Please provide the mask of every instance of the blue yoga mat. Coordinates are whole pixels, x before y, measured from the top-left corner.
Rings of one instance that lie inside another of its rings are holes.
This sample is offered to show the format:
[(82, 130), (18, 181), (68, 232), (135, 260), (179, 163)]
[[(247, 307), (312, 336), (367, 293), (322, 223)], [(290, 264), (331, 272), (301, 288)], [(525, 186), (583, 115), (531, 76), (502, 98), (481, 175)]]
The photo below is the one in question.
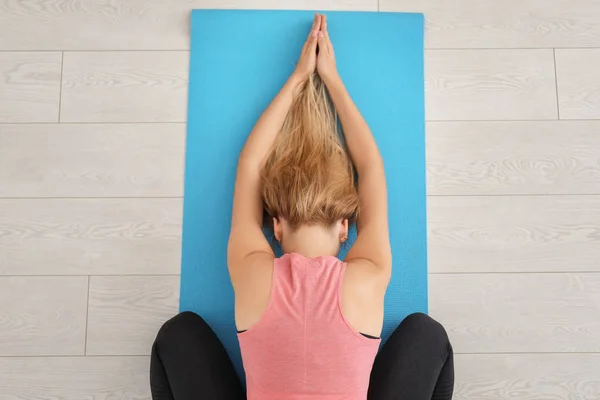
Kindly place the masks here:
[[(227, 270), (226, 255), (237, 157), (255, 122), (292, 72), (313, 20), (313, 12), (303, 11), (193, 10), (192, 15), (190, 72), (180, 308), (198, 313), (211, 325), (226, 347), (239, 373), (243, 376), (234, 320), (234, 297)], [(327, 12), (328, 26), (335, 50), (339, 72), (354, 100), (372, 129), (384, 158), (388, 184), (390, 233), (393, 253), (393, 276), (386, 295), (384, 340), (408, 313), (427, 310), (426, 214), (423, 49), (423, 18), (421, 14), (350, 12)]]

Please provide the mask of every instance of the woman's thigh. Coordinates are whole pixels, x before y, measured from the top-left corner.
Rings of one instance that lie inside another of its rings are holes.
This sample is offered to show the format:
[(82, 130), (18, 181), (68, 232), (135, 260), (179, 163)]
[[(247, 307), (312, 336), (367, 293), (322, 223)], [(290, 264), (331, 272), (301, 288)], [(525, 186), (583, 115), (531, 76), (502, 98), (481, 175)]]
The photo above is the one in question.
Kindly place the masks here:
[(410, 315), (403, 320), (386, 342), (376, 358), (371, 374), (368, 399), (379, 400), (393, 399), (398, 400), (442, 400), (451, 399), (454, 385), (453, 351), (447, 335), (442, 325), (425, 314), (417, 313)]
[(152, 396), (154, 400), (196, 400), (200, 398), (210, 400), (214, 399), (233, 400), (245, 399), (245, 393), (231, 361), (228, 356), (222, 344), (207, 323), (197, 314), (190, 312), (183, 312), (166, 322), (160, 330), (152, 349), (150, 375)]

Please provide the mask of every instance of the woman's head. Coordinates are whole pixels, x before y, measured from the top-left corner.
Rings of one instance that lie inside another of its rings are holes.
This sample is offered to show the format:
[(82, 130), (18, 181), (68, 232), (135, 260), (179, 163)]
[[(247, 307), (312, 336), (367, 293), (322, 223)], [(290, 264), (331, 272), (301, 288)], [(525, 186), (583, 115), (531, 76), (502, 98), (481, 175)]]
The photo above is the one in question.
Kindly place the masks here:
[(280, 241), (286, 230), (292, 232), (304, 226), (317, 226), (330, 230), (332, 235), (338, 235), (342, 239), (347, 236), (348, 220), (356, 219), (359, 204), (352, 163), (338, 132), (336, 119), (324, 84), (315, 73), (307, 82), (296, 97), (275, 143), (262, 169), (261, 176), (261, 194), (265, 209), (269, 216), (275, 219), (275, 233)]

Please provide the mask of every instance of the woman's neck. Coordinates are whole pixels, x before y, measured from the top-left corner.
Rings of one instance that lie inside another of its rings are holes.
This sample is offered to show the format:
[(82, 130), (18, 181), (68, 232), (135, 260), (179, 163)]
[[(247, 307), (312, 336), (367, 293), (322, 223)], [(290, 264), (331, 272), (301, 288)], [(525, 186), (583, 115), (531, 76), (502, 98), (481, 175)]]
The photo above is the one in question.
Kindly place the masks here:
[(288, 232), (283, 239), (282, 247), (285, 253), (296, 253), (308, 258), (312, 258), (320, 256), (337, 256), (340, 247), (339, 238), (327, 228), (317, 225), (313, 226), (305, 225), (299, 227), (292, 232)]

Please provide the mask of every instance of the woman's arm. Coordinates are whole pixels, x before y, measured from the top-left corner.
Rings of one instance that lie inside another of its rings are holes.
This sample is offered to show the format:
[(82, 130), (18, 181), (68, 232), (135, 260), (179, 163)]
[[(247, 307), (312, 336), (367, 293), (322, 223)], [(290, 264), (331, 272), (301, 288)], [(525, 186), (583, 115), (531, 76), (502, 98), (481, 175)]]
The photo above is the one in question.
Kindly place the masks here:
[(245, 280), (247, 276), (245, 267), (250, 263), (255, 264), (251, 258), (274, 257), (271, 248), (262, 231), (262, 223), (263, 207), (260, 195), (260, 171), (277, 136), (280, 131), (297, 91), (314, 71), (316, 66), (316, 52), (318, 33), (320, 22), (320, 16), (315, 15), (312, 29), (304, 46), (296, 69), (281, 90), (260, 117), (248, 138), (239, 156), (234, 194), (231, 228), (228, 247), (228, 264), (232, 281), (235, 287), (238, 280)]
[(321, 26), (323, 35), (319, 37), (319, 50), (317, 67), (320, 75), (326, 84), (330, 95), (340, 119), (351, 158), (358, 174), (358, 190), (360, 202), (360, 210), (357, 223), (358, 235), (357, 239), (347, 256), (347, 261), (360, 260), (373, 265), (380, 271), (384, 272), (383, 276), (388, 276), (391, 271), (391, 250), (389, 241), (386, 180), (383, 161), (374, 138), (368, 126), (350, 96), (337, 72), (333, 48), (327, 30), (327, 22), (323, 15)]
[(248, 256), (261, 254), (273, 256), (271, 248), (262, 231), (263, 204), (260, 194), (260, 170), (277, 135), (281, 128), (286, 115), (292, 103), (295, 90), (301, 82), (297, 76), (293, 74), (261, 116), (249, 136), (240, 154), (238, 161), (234, 193), (231, 227), (228, 248), (228, 263), (232, 280), (235, 280), (239, 268), (243, 268), (247, 263)]

